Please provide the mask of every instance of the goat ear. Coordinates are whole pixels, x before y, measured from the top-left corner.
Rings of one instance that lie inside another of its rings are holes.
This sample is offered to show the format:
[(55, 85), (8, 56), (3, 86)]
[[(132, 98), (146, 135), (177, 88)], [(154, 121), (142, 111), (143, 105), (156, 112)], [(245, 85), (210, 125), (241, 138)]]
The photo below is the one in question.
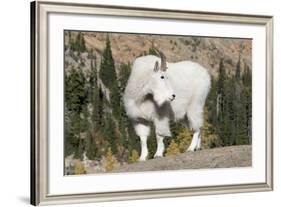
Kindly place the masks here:
[(159, 63), (160, 62), (156, 61), (154, 67), (154, 72), (157, 72), (159, 69)]

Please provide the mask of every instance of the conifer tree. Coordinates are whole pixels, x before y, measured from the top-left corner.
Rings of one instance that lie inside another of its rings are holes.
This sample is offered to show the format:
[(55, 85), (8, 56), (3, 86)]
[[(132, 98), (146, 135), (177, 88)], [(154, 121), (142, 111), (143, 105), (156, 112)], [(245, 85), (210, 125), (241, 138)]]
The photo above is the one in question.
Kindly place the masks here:
[[(127, 130), (129, 126), (129, 121), (125, 111), (123, 99), (121, 99), (120, 102), (121, 102), (120, 107), (120, 113), (119, 128), (121, 135), (121, 139), (120, 141), (122, 145), (125, 149), (128, 149), (129, 139), (134, 137), (129, 137), (128, 134), (128, 130)], [(128, 79), (130, 74), (130, 63), (126, 63), (128, 64), (122, 64), (120, 68), (120, 75), (119, 79), (120, 85), (120, 89), (119, 93), (122, 98), (123, 96), (127, 82)]]
[(235, 76), (237, 80), (240, 80), (241, 68), (241, 63), (240, 58), (241, 60), (241, 55), (239, 52), (239, 57), (236, 67), (236, 71)]
[(109, 112), (105, 112), (107, 113), (104, 113), (103, 118), (104, 125), (103, 130), (103, 134), (105, 138), (108, 142), (110, 147), (113, 154), (116, 154), (117, 152), (117, 139), (115, 131), (116, 129), (114, 121), (112, 118), (110, 113)]
[(134, 129), (132, 122), (129, 119), (128, 122), (127, 128), (128, 136), (128, 150), (131, 154), (133, 150), (136, 150), (139, 155), (141, 150), (140, 147), (140, 140), (137, 136)]
[(78, 113), (78, 114), (81, 113), (83, 107), (87, 102), (87, 91), (85, 87), (85, 81), (86, 81), (83, 73), (81, 69), (80, 68), (76, 69), (75, 70), (73, 66), (69, 73), (66, 77), (65, 84), (65, 100), (66, 106), (68, 109), (70, 111)]
[(225, 75), (225, 70), (224, 66), (223, 59), (220, 60), (219, 69), (219, 74), (218, 81), (216, 85), (217, 85), (217, 95), (216, 99), (217, 107), (216, 105), (217, 113), (217, 117), (220, 119), (222, 119), (222, 114), (224, 110), (225, 92), (224, 90), (226, 74)]
[(109, 36), (107, 36), (106, 41), (106, 46), (102, 54), (102, 59), (99, 75), (105, 86), (111, 90), (117, 83), (117, 77), (115, 69), (114, 60), (112, 54), (111, 45), (110, 41)]
[(82, 33), (80, 32), (79, 31), (75, 39), (76, 40), (72, 40), (72, 38), (70, 38), (70, 49), (74, 51), (77, 51), (78, 53), (78, 54), (82, 52), (85, 52), (86, 50), (86, 46), (84, 37)]
[(202, 129), (201, 138), (202, 142), (201, 144), (201, 148), (205, 149), (208, 148), (220, 147), (222, 143), (221, 142), (221, 141), (216, 133), (216, 131), (215, 127), (211, 122), (208, 115), (209, 113), (208, 106), (205, 106), (204, 111), (204, 121)]
[(87, 129), (84, 130), (88, 133), (87, 134), (85, 142), (85, 149), (87, 157), (92, 160), (97, 159), (98, 152), (97, 141), (98, 138), (97, 133), (98, 135), (97, 125), (99, 117), (98, 105), (100, 100), (99, 99), (99, 90), (97, 86), (97, 73), (96, 69), (93, 64), (93, 59), (91, 59), (90, 66), (90, 70), (88, 76), (87, 87), (88, 101), (87, 110), (88, 108), (92, 109), (90, 114), (88, 109), (86, 112), (87, 120)]
[(87, 109), (87, 91), (85, 87), (85, 78), (83, 73), (80, 68), (76, 69), (72, 68), (69, 73), (66, 77), (65, 84), (65, 153), (70, 154), (74, 153), (75, 157), (80, 158), (82, 154), (85, 147), (85, 143), (80, 138), (80, 134), (86, 130), (88, 126), (87, 125), (87, 116), (88, 118)]
[(92, 109), (92, 115), (91, 119), (95, 130), (97, 129), (100, 122), (101, 116), (100, 114), (102, 113), (103, 109), (100, 108), (100, 104), (102, 104), (102, 98), (100, 95), (100, 88), (99, 90), (97, 79), (98, 81), (97, 74), (97, 70), (93, 63), (93, 59), (91, 59), (91, 64), (89, 82), (89, 91), (88, 89), (89, 97), (89, 102), (91, 103)]
[(99, 77), (100, 77), (103, 83), (110, 91), (110, 102), (106, 103), (108, 104), (108, 108), (112, 109), (113, 118), (109, 111), (111, 110), (107, 110), (103, 115), (104, 127), (103, 133), (106, 138), (107, 139), (113, 153), (114, 154), (118, 153), (117, 152), (117, 139), (115, 131), (114, 131), (117, 126), (115, 120), (119, 120), (120, 118), (120, 98), (119, 89), (116, 72), (115, 69), (114, 60), (112, 54), (110, 40), (108, 35), (106, 41), (106, 46), (103, 52), (102, 56), (102, 60), (99, 73)]
[(113, 111), (113, 115), (114, 115), (116, 119), (120, 119), (120, 100), (119, 87), (116, 74), (113, 56), (112, 55), (111, 45), (110, 40), (108, 35), (106, 41), (106, 46), (103, 52), (102, 56), (102, 60), (99, 74), (101, 79), (106, 87), (110, 90), (110, 103), (112, 107)]
[(119, 76), (120, 75), (119, 79), (120, 85), (120, 94), (123, 94), (125, 90), (126, 84), (127, 86), (127, 81), (128, 81), (131, 70), (130, 62), (129, 62), (125, 64), (122, 64), (120, 67), (120, 72)]
[(249, 144), (250, 140), (249, 134), (248, 130), (250, 129), (248, 127), (249, 123), (249, 109), (249, 105), (248, 101), (249, 101), (247, 92), (248, 94), (247, 88), (243, 88), (241, 93), (240, 102), (240, 106), (237, 118), (237, 144)]
[(217, 82), (216, 80), (212, 78), (211, 81), (211, 87), (210, 91), (206, 100), (206, 106), (208, 110), (208, 113), (205, 115), (208, 116), (204, 118), (207, 118), (209, 120), (212, 125), (216, 126), (217, 124), (217, 87)]
[(251, 132), (252, 126), (252, 76), (250, 67), (247, 65), (245, 65), (245, 71), (243, 77), (243, 83), (245, 87), (244, 90), (245, 90), (244, 93), (246, 97), (246, 106), (245, 104), (246, 109), (247, 125), (247, 132), (248, 140), (249, 144), (251, 144), (252, 134), (252, 130)]
[(87, 135), (87, 137), (85, 145), (86, 154), (89, 159), (92, 160), (99, 158), (98, 153), (98, 147), (96, 141), (96, 132), (93, 132), (90, 128)]
[(226, 75), (224, 66), (223, 59), (220, 60), (219, 69), (219, 74), (217, 84), (216, 83), (217, 87), (216, 106), (217, 126), (217, 131), (219, 136), (223, 143), (223, 145), (227, 145), (227, 140), (228, 138), (226, 133), (229, 128), (229, 124), (228, 120), (226, 120), (227, 117), (225, 113), (226, 109), (225, 111), (226, 103), (225, 105), (226, 99), (225, 94), (226, 94), (225, 90), (226, 82)]
[(79, 52), (84, 52), (86, 48), (85, 45), (85, 41), (83, 35), (81, 33), (80, 31), (76, 37), (75, 46), (75, 50)]
[(78, 141), (78, 140), (75, 136), (75, 132), (73, 128), (73, 123), (71, 118), (72, 113), (65, 107), (65, 113), (64, 130), (65, 130), (64, 135), (64, 155), (65, 157), (70, 155), (74, 153), (76, 149), (75, 150), (76, 145), (76, 141)]

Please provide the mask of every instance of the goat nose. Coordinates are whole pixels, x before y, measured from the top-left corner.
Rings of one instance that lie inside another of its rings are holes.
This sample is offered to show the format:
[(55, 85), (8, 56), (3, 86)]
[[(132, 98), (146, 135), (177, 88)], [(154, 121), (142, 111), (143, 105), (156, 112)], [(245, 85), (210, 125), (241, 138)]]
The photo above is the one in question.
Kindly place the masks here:
[(174, 99), (176, 96), (175, 94), (172, 95)]

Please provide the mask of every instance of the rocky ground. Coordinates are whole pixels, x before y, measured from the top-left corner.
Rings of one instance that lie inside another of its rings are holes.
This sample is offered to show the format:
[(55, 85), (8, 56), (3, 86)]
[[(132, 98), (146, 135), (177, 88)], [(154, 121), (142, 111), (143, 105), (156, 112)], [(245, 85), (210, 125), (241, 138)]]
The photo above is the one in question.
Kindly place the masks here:
[(188, 152), (177, 155), (153, 159), (148, 160), (144, 162), (140, 162), (132, 164), (127, 164), (119, 167), (112, 172), (133, 172), (148, 171), (171, 170), (185, 169), (218, 168), (245, 167), (252, 165), (252, 150), (251, 146), (247, 145), (242, 145), (240, 146), (223, 147), (219, 148), (209, 149), (193, 152)]
[[(106, 171), (110, 173), (125, 172), (134, 172), (153, 171), (170, 170), (193, 169), (225, 168), (240, 167), (247, 167), (252, 166), (252, 149), (251, 145), (241, 145), (237, 146), (224, 147), (209, 149), (204, 149), (199, 151), (182, 153), (177, 155), (165, 156), (165, 157), (150, 159), (146, 161), (142, 162), (138, 162), (130, 164), (126, 163), (119, 163), (117, 168), (112, 171)], [(80, 161), (70, 156), (65, 159), (66, 166), (72, 166), (73, 169), (69, 169), (72, 167), (65, 167), (65, 175), (70, 175), (75, 174), (74, 169), (75, 164), (79, 163), (83, 165), (86, 173), (87, 174), (106, 173), (101, 161), (87, 160)]]

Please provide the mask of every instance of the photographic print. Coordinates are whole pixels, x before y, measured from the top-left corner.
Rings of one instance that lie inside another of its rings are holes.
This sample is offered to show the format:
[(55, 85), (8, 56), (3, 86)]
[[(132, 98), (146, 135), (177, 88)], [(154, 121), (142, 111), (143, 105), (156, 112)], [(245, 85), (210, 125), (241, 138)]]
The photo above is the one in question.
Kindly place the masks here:
[(248, 167), (252, 165), (252, 153), (251, 149), (252, 133), (252, 40), (239, 38), (187, 36), (83, 31), (64, 30), (64, 171), (64, 175), (73, 175), (103, 173), (134, 172), (172, 170), (218, 168)]
[(70, 3), (37, 1), (31, 4), (31, 188), (31, 204), (36, 205), (63, 204), (93, 202), (218, 194), (245, 192), (273, 191), (273, 17), (261, 15), (220, 13), (149, 8), (141, 8)]

